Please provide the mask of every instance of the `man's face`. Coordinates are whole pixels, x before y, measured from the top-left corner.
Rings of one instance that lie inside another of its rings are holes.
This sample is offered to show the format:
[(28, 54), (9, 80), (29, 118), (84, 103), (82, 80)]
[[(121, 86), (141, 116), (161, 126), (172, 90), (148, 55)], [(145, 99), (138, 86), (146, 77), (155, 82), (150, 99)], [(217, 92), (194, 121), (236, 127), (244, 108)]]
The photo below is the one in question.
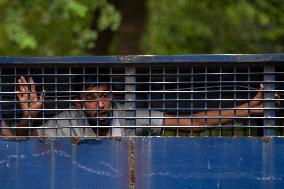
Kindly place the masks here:
[[(103, 117), (98, 119), (100, 120), (105, 120), (104, 117), (109, 117), (110, 115), (110, 109), (111, 105), (110, 101), (111, 95), (106, 91), (109, 91), (109, 87), (104, 85), (97, 86), (95, 85), (90, 87), (86, 90), (89, 92), (80, 95), (81, 100), (87, 100), (84, 102), (82, 102), (82, 107), (90, 110), (86, 110), (86, 113), (88, 117)], [(105, 91), (107, 92), (102, 92)]]

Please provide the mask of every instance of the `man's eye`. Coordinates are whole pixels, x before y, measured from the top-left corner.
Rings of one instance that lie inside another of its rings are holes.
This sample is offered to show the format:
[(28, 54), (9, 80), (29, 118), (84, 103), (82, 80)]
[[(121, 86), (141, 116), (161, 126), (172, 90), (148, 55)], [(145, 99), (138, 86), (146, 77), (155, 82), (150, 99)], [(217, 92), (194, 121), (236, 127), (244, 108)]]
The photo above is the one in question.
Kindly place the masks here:
[(107, 98), (108, 95), (105, 93), (106, 94), (102, 94), (101, 97), (102, 98)]
[(86, 100), (95, 100), (94, 97), (90, 96), (86, 96)]

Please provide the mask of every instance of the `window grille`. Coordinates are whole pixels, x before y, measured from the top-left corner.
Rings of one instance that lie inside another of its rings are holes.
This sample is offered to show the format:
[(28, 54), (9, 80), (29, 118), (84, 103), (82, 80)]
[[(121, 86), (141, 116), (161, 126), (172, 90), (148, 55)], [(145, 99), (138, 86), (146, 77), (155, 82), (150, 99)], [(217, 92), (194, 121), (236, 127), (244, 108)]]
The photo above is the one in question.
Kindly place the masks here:
[[(283, 110), (282, 105), (283, 91), (284, 57), (281, 53), (275, 55), (213, 55), (179, 56), (126, 56), (104, 57), (60, 58), (0, 58), (0, 90), (1, 126), (2, 134), (9, 129), (9, 134), (15, 137), (26, 132), (27, 136), (54, 137), (80, 137), (145, 136), (283, 136)], [(38, 103), (42, 103), (42, 107), (35, 109), (31, 108), (31, 96), (37, 94)], [(27, 94), (28, 99), (20, 101), (18, 95), (24, 95)], [(20, 108), (21, 103), (27, 103), (27, 109)], [(24, 77), (27, 83), (19, 83), (19, 79)], [(37, 92), (31, 92), (35, 86)], [(96, 105), (87, 107), (87, 103)], [(22, 116), (25, 111), (28, 116)], [(101, 87), (107, 85), (106, 89)], [(44, 97), (41, 101), (40, 95)], [(38, 115), (33, 116), (36, 111)]]

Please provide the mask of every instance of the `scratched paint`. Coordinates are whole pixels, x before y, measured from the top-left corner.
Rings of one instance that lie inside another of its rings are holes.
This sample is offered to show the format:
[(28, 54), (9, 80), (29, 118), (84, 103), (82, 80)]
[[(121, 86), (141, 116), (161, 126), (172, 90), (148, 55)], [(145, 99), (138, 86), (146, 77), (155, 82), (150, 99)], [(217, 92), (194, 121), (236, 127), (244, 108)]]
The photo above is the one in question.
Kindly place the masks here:
[(131, 139), (125, 138), (119, 141), (106, 139), (97, 141), (87, 141), (73, 146), (70, 139), (57, 139), (48, 143), (41, 142), (36, 139), (30, 139), (19, 142), (11, 140), (0, 140), (0, 176), (1, 184), (1, 189), (32, 189), (69, 188), (73, 189), (88, 188), (129, 188), (132, 182), (136, 189), (153, 188), (237, 188), (282, 188), (284, 181), (284, 138), (273, 138), (267, 143), (261, 138), (189, 138), (135, 137)]

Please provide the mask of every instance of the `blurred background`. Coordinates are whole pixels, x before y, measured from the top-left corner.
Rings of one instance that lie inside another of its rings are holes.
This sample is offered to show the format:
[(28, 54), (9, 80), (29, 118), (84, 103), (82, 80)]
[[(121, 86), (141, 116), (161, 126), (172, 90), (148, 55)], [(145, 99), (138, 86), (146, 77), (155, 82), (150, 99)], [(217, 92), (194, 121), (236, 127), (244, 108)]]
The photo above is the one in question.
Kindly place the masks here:
[(220, 0), (216, 1), (208, 0), (116, 0), (24, 0), (0, 0), (0, 56), (66, 56), (99, 55), (152, 54), (181, 54), (204, 53), (278, 53), (284, 51), (284, 4), (282, 0)]

